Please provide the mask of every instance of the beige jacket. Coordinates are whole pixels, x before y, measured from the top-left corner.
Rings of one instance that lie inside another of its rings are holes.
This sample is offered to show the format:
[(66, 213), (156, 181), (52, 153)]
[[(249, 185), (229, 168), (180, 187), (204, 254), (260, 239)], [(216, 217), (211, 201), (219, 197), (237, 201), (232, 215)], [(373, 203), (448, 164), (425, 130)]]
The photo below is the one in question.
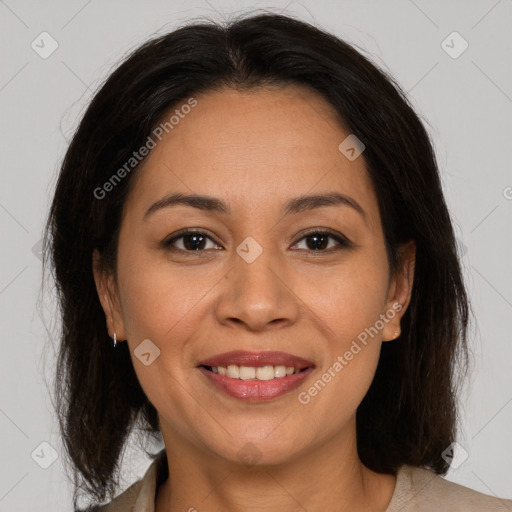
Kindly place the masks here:
[[(399, 470), (397, 474), (397, 483), (391, 500), (385, 512), (512, 512), (512, 500), (498, 498), (485, 495), (449, 481), (428, 470), (412, 466), (404, 465)], [(134, 484), (108, 504), (100, 508), (98, 512), (155, 512), (155, 502), (157, 486), (165, 478), (166, 468), (165, 450), (162, 450), (150, 466), (142, 479)]]

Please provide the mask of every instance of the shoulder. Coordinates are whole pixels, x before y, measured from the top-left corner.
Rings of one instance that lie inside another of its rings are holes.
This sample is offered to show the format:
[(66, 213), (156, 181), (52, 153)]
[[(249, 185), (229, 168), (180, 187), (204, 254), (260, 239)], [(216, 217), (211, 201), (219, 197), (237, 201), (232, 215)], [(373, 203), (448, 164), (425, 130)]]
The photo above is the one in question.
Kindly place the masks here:
[(98, 508), (96, 512), (154, 512), (156, 495), (158, 486), (167, 475), (166, 466), (166, 455), (164, 450), (155, 456), (153, 461), (142, 478), (133, 484), (109, 503)]
[(386, 512), (440, 512), (444, 511), (457, 512), (482, 512), (486, 511), (493, 512), (512, 512), (512, 500), (490, 496), (473, 490), (445, 479), (430, 470), (414, 466), (404, 465), (400, 469), (397, 475), (397, 482), (394, 494)]
[[(143, 478), (133, 484), (127, 489), (119, 495), (114, 498), (111, 502), (102, 506), (97, 509), (97, 512), (134, 512), (139, 510), (135, 506), (141, 495), (143, 487), (145, 486), (145, 479)], [(147, 510), (141, 509), (145, 512)]]

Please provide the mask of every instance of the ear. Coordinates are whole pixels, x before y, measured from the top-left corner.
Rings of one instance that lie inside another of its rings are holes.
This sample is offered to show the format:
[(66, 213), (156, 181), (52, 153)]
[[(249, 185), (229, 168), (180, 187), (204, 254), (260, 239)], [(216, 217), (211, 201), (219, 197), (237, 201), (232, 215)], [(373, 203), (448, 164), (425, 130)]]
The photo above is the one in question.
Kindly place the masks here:
[(92, 256), (92, 264), (93, 272), (96, 288), (106, 319), (106, 324), (109, 335), (113, 340), (114, 331), (118, 342), (126, 339), (124, 325), (121, 312), (113, 274), (106, 272), (101, 263), (101, 256), (98, 250), (94, 248)]
[(400, 263), (400, 267), (390, 282), (384, 315), (389, 319), (386, 323), (383, 330), (383, 341), (388, 341), (396, 339), (400, 334), (400, 322), (410, 302), (413, 284), (416, 253), (416, 247), (415, 242), (411, 240), (399, 248)]

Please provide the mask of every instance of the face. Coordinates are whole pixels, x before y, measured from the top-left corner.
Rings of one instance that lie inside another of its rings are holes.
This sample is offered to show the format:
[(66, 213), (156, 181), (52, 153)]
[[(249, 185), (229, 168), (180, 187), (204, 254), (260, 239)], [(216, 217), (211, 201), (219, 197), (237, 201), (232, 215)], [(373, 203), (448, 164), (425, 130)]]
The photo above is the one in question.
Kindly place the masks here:
[[(230, 461), (239, 461), (251, 448), (262, 463), (280, 463), (354, 431), (356, 410), (372, 382), (383, 341), (394, 339), (410, 297), (413, 258), (406, 259), (402, 271), (390, 276), (377, 200), (363, 156), (350, 160), (338, 148), (348, 135), (323, 99), (303, 87), (238, 92), (228, 89), (195, 96), (197, 104), (151, 151), (126, 202), (119, 237), (117, 278), (94, 271), (111, 336), (114, 327), (119, 340), (127, 340), (136, 374), (146, 394), (159, 413), (163, 434)], [(209, 196), (215, 200), (190, 204), (168, 201), (173, 194)], [(329, 195), (331, 199), (297, 201), (300, 197)], [(288, 366), (299, 373), (282, 376)], [(240, 364), (244, 378), (234, 378)], [(216, 366), (231, 367), (227, 375)], [(249, 353), (223, 355), (237, 350)]]

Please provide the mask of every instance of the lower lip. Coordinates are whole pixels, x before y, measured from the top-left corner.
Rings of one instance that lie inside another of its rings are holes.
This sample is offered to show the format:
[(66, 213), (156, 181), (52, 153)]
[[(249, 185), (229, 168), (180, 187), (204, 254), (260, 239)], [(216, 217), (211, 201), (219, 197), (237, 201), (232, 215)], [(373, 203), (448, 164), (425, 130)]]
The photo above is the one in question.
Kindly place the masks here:
[(240, 399), (250, 401), (262, 401), (274, 399), (300, 386), (313, 370), (313, 366), (296, 374), (288, 375), (283, 377), (265, 381), (261, 380), (244, 380), (220, 375), (210, 371), (203, 367), (199, 367), (199, 370), (219, 389), (231, 396)]

